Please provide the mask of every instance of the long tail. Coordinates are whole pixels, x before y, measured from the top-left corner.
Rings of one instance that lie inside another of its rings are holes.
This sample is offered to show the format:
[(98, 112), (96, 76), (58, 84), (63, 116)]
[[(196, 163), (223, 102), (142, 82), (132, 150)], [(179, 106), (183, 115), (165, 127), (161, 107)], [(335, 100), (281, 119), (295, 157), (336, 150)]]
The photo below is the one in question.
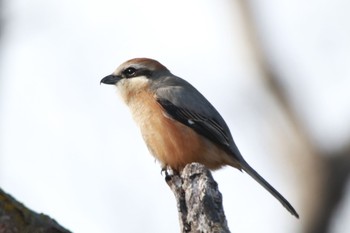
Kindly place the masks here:
[(297, 218), (299, 218), (299, 216), (298, 214), (291, 204), (274, 188), (262, 177), (243, 159), (243, 161), (240, 161), (241, 168), (252, 177), (261, 185), (268, 191), (277, 199), (278, 199), (285, 208), (293, 215)]

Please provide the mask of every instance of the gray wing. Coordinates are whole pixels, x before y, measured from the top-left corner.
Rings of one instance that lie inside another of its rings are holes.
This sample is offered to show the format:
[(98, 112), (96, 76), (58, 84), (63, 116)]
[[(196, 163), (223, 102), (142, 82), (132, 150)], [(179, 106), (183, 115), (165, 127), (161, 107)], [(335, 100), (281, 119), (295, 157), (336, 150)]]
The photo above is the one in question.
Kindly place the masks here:
[(196, 131), (196, 132), (222, 147), (226, 151), (233, 155), (240, 160), (241, 156), (234, 142), (229, 129), (222, 117), (218, 112), (203, 95), (199, 92), (191, 85), (184, 80), (179, 78), (175, 80), (181, 85), (174, 85), (158, 87), (155, 93), (158, 102), (164, 109), (169, 117), (180, 122)]

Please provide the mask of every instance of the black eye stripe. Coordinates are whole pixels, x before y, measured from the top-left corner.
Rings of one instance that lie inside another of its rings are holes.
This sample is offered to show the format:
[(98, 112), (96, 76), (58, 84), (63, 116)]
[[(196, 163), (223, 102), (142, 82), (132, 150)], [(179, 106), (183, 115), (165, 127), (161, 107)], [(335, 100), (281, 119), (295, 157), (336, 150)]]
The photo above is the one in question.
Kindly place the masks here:
[(133, 67), (130, 67), (126, 68), (126, 69), (122, 71), (122, 74), (124, 78), (131, 78), (144, 75), (145, 76), (150, 77), (148, 76), (152, 73), (148, 70), (143, 68), (137, 69)]

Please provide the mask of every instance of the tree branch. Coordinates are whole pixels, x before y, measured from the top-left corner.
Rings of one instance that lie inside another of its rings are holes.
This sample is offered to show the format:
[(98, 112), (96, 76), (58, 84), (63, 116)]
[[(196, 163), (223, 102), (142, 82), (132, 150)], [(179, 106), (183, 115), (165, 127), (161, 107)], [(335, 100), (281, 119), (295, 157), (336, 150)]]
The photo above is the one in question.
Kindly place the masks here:
[(193, 163), (187, 165), (180, 173), (166, 176), (166, 181), (173, 192), (176, 198), (179, 215), (180, 227), (182, 233), (205, 233), (209, 232), (222, 233), (228, 233), (230, 232), (227, 225), (222, 203), (222, 196), (218, 189), (218, 185), (213, 178), (210, 171), (202, 165), (197, 163)]
[(0, 188), (0, 233), (17, 233), (22, 232), (49, 233), (70, 233), (70, 232), (58, 224), (55, 220), (44, 214), (39, 214), (29, 209), (22, 204), (17, 201), (13, 197), (6, 193)]

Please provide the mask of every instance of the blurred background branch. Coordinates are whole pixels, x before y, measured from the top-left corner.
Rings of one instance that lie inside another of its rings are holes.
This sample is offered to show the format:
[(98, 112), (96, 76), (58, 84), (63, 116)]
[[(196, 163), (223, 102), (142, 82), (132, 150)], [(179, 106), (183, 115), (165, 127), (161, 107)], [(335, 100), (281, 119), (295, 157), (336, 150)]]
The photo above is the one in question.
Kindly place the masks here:
[[(254, 1), (249, 1), (239, 0), (241, 10), (247, 39), (251, 49), (252, 56), (255, 60), (256, 67), (260, 72), (263, 82), (275, 101), (277, 102), (289, 124), (298, 146), (297, 150), (291, 147), (290, 151), (298, 151), (298, 155), (292, 155), (288, 156), (292, 169), (298, 177), (298, 183), (300, 186), (298, 190), (301, 200), (304, 215), (301, 215), (304, 233), (330, 233), (332, 220), (335, 216), (336, 210), (345, 195), (346, 187), (348, 183), (350, 168), (350, 137), (345, 147), (335, 149), (331, 151), (326, 151), (314, 144), (311, 134), (307, 131), (305, 124), (299, 116), (297, 111), (292, 103), (287, 84), (283, 83), (277, 68), (271, 59), (263, 43), (259, 34), (262, 30), (258, 30), (259, 24), (254, 16)], [(287, 142), (287, 138), (282, 134), (277, 137), (284, 138), (286, 148), (294, 145)]]

